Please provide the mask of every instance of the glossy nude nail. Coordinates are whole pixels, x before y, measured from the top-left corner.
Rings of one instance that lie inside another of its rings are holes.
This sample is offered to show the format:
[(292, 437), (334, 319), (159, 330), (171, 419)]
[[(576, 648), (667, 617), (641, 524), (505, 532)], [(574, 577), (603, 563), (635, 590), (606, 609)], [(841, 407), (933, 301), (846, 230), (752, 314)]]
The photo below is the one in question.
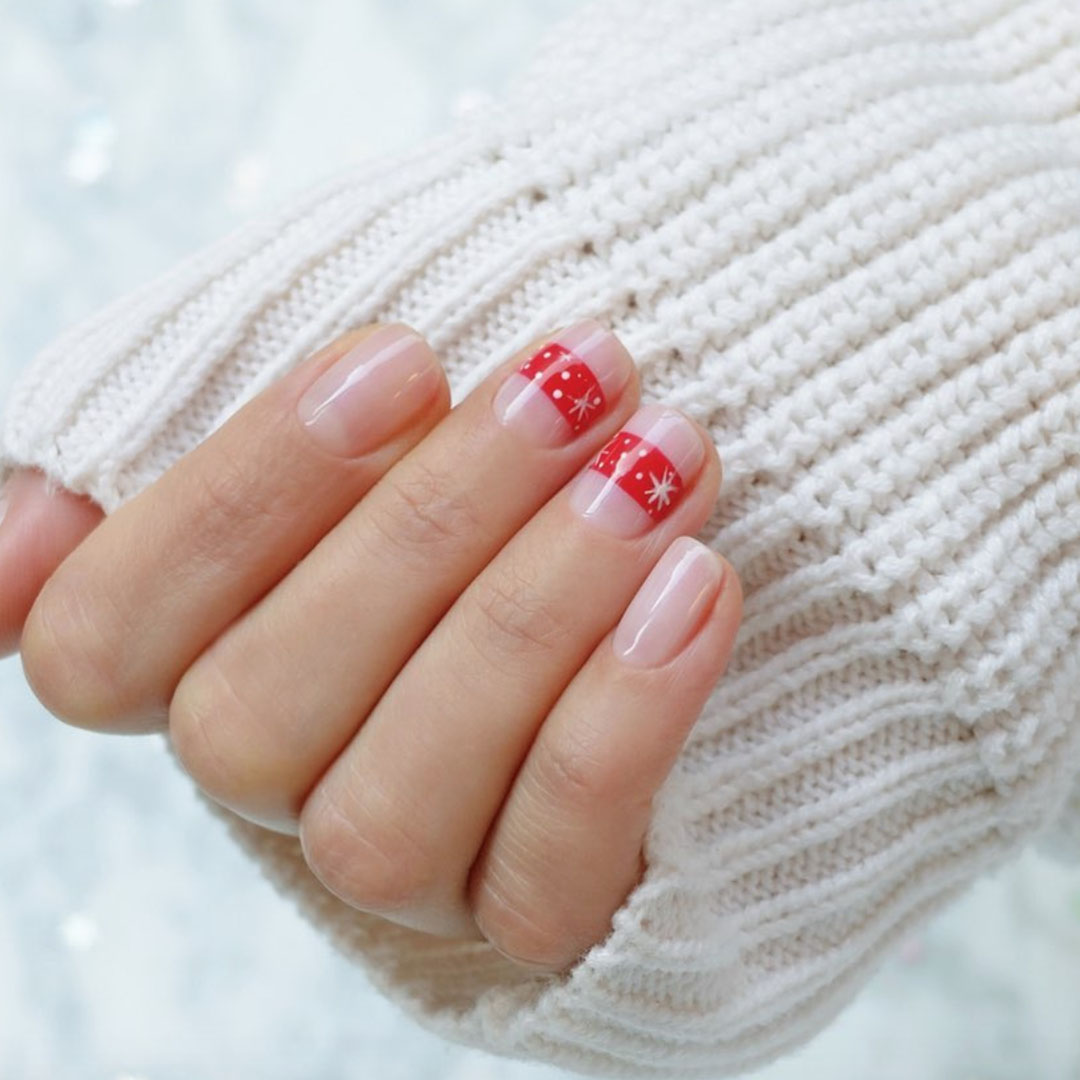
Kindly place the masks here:
[(422, 337), (405, 326), (389, 325), (377, 330), (359, 342), (321, 374), (296, 403), (298, 415), (313, 439), (329, 452), (342, 457), (356, 457), (372, 450), (406, 426), (432, 398), (442, 379), (437, 359)]
[(612, 648), (623, 662), (638, 667), (656, 667), (671, 661), (688, 645), (702, 625), (718, 594), (723, 581), (725, 566), (706, 546), (689, 537), (681, 537), (672, 543), (654, 567), (627, 608), (612, 637)]
[(520, 430), (532, 441), (543, 446), (556, 446), (568, 443), (606, 414), (629, 380), (633, 361), (616, 337), (595, 320), (586, 320), (561, 331), (509, 375), (493, 399), (493, 409), (500, 422)]
[(584, 517), (606, 531), (625, 537), (639, 535), (667, 517), (678, 505), (695, 479), (705, 460), (705, 448), (698, 430), (687, 417), (675, 410), (661, 405), (647, 405), (638, 410), (621, 430), (613, 436), (576, 480), (570, 494), (570, 505)]

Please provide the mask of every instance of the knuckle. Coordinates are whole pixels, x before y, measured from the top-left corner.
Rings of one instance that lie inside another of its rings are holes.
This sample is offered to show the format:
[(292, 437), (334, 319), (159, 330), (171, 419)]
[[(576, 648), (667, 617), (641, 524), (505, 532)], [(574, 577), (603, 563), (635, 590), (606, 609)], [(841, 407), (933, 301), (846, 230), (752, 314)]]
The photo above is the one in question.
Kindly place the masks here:
[(573, 929), (563, 924), (553, 912), (554, 906), (540, 907), (536, 900), (539, 890), (532, 888), (520, 888), (508, 892), (498, 869), (486, 874), (471, 888), (470, 902), (474, 919), (481, 932), (498, 951), (520, 965), (555, 971), (564, 969), (577, 953)]
[(433, 550), (470, 543), (480, 525), (480, 516), (471, 498), (456, 488), (451, 480), (428, 465), (416, 463), (400, 470), (400, 476), (391, 471), (382, 479), (385, 489), (379, 498), (371, 501), (369, 518), (382, 537), (396, 549), (409, 549), (427, 558)]
[(300, 820), (300, 839), (304, 855), (310, 869), (329, 890), (354, 907), (374, 912), (390, 912), (422, 906), (436, 891), (436, 862), (423, 851), (405, 829), (391, 818), (379, 815), (364, 802), (351, 800), (347, 810), (333, 797), (317, 791), (304, 807)]
[(478, 646), (484, 651), (494, 648), (496, 652), (514, 655), (525, 652), (548, 651), (562, 639), (566, 631), (565, 620), (558, 615), (550, 602), (520, 573), (491, 573), (478, 578), (474, 585), (474, 609), (479, 617)]
[(286, 525), (295, 520), (296, 504), (287, 485), (261, 483), (245, 466), (241, 458), (219, 454), (211, 467), (196, 468), (185, 474), (188, 482), (194, 487), (189, 504), (195, 508), (193, 525), (186, 539), (194, 557), (228, 569), (242, 564), (250, 557), (251, 529), (262, 522)]
[(568, 806), (586, 809), (604, 804), (619, 796), (620, 777), (612, 774), (611, 757), (604, 754), (597, 737), (581, 720), (538, 748), (533, 779), (541, 791), (543, 800), (548, 805), (564, 808)]
[(125, 635), (117, 612), (106, 597), (93, 594), (84, 577), (71, 573), (56, 573), (41, 590), (26, 620), (20, 645), (25, 676), (36, 696), (57, 717), (80, 726), (105, 728), (129, 708), (122, 677)]
[(169, 734), (174, 752), (186, 771), (205, 792), (217, 800), (230, 805), (242, 805), (249, 800), (252, 770), (245, 768), (239, 756), (231, 751), (227, 743), (243, 723), (244, 703), (219, 665), (211, 659), (213, 653), (202, 656), (181, 678), (170, 703), (168, 716)]
[(206, 525), (210, 525), (217, 521), (231, 522), (238, 518), (247, 519), (258, 516), (262, 510), (262, 506), (247, 476), (232, 457), (221, 456), (214, 462), (214, 468), (202, 468), (193, 470), (190, 475), (191, 482), (198, 487), (198, 510)]

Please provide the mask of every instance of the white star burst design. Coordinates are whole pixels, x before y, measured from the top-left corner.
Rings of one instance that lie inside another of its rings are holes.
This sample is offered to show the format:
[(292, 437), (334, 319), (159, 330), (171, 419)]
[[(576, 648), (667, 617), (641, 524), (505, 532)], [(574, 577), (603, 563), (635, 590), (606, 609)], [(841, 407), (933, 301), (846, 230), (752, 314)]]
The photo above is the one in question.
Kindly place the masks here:
[(590, 397), (588, 392), (582, 396), (573, 398), (573, 404), (570, 410), (570, 415), (576, 419), (581, 420), (588, 416), (589, 412), (596, 407), (594, 402)]
[(666, 468), (660, 478), (650, 471), (649, 476), (653, 486), (647, 490), (648, 502), (651, 506), (655, 501), (657, 509), (665, 507), (670, 503), (672, 493), (677, 485), (674, 472)]

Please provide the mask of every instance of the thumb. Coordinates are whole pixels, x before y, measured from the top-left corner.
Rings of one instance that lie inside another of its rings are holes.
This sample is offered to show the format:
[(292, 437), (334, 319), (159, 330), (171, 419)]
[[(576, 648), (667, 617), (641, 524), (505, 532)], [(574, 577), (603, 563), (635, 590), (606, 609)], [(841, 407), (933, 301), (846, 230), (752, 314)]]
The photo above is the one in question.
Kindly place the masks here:
[(11, 474), (4, 491), (6, 510), (0, 522), (0, 657), (17, 651), (24, 622), (42, 586), (64, 559), (105, 516), (100, 508), (86, 496), (77, 496), (63, 489), (55, 488), (40, 471), (25, 469)]

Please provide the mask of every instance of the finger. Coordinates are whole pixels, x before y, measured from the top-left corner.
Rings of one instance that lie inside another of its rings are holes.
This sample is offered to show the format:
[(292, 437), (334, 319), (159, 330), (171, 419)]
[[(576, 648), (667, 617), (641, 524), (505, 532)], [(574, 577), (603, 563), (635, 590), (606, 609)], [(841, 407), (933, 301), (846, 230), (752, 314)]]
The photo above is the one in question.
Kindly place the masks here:
[(327, 887), (349, 902), (420, 930), (457, 937), (475, 933), (465, 894), (468, 870), (542, 720), (600, 639), (615, 624), (633, 594), (669, 542), (679, 534), (696, 532), (709, 516), (720, 480), (720, 465), (708, 434), (681, 413), (656, 405), (640, 408), (583, 473), (527, 524), (471, 584), (404, 667), (346, 749), (316, 787), (301, 813), (301, 838), (309, 864)]
[(528, 349), (494, 371), (423, 442), (393, 468), (270, 594), (234, 625), (196, 661), (178, 686), (169, 718), (174, 744), (184, 765), (207, 792), (241, 814), (270, 827), (293, 832), (306, 794), (355, 732), (391, 680), (457, 596), (549, 496), (560, 488), (631, 412), (638, 397), (632, 359), (612, 334), (592, 320), (559, 332), (538, 349)]
[(643, 872), (642, 842), (651, 816), (653, 796), (667, 776), (707, 698), (726, 667), (741, 619), (742, 597), (738, 579), (730, 565), (699, 542), (683, 536), (670, 546), (628, 607), (613, 634), (603, 640), (545, 720), (471, 872), (468, 892), (473, 915), (484, 936), (512, 960), (551, 971), (561, 971), (608, 934), (612, 917)]
[(173, 689), (187, 666), (230, 622), (277, 581), (449, 409), (449, 389), (438, 361), (421, 337), (405, 326), (370, 327), (345, 337), (266, 389), (145, 491), (109, 517), (46, 585), (27, 618), (22, 645), (29, 682), (47, 707), (62, 718), (89, 727), (137, 729), (161, 724)]
[(6, 509), (0, 522), (0, 656), (7, 656), (17, 650), (27, 614), (45, 582), (61, 563), (97, 525), (103, 517), (101, 509), (87, 497), (75, 495), (50, 483), (40, 470), (16, 470), (9, 478), (4, 493)]

